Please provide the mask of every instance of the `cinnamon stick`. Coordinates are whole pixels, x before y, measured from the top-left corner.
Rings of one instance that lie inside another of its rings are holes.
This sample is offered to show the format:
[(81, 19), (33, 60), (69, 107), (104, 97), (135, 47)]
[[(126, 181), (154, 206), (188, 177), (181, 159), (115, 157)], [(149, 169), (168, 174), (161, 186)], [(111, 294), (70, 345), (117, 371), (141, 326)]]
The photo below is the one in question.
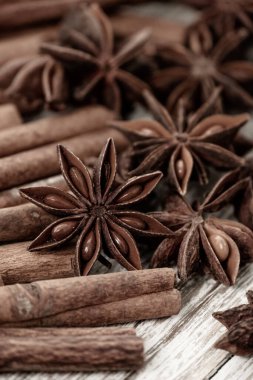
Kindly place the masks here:
[[(19, 153), (11, 156), (5, 157), (0, 159), (0, 190), (6, 189), (33, 181), (39, 179), (45, 178), (59, 173), (60, 171), (58, 159), (56, 151), (56, 144), (52, 143), (44, 146)], [(126, 140), (117, 132), (108, 128), (106, 128), (98, 133), (97, 132), (89, 133), (61, 141), (58, 142), (69, 149), (81, 159), (84, 160), (87, 158), (98, 155), (101, 149), (109, 136), (115, 139), (117, 149), (120, 150), (124, 149), (127, 145)]]
[(13, 242), (34, 239), (42, 230), (57, 218), (49, 214), (42, 209), (30, 203), (13, 207), (0, 209), (0, 223), (1, 227), (0, 232), (0, 242)]
[(149, 41), (149, 45), (162, 46), (167, 45), (173, 43), (182, 43), (184, 37), (185, 29), (185, 25), (171, 21), (165, 20), (161, 18), (137, 15), (133, 13), (127, 12), (129, 13), (121, 13), (111, 17), (111, 20), (115, 33), (120, 36), (125, 38), (145, 28), (150, 28), (151, 32), (151, 36)]
[[(16, 206), (23, 204), (28, 202), (25, 198), (21, 197), (19, 191), (20, 187), (13, 187), (13, 188), (0, 192), (0, 209), (5, 208)], [(50, 186), (53, 186), (64, 190), (68, 189), (66, 183), (63, 178), (62, 175), (55, 175), (57, 176), (53, 176), (40, 180), (39, 180), (25, 184), (25, 187)], [(1, 218), (1, 209), (0, 211), (0, 220)], [(1, 231), (0, 234), (1, 236)], [(0, 240), (1, 242), (1, 237)]]
[(105, 127), (105, 123), (113, 118), (113, 113), (109, 110), (101, 106), (93, 106), (89, 107), (86, 107), (67, 113), (60, 114), (55, 116), (44, 118), (10, 128), (6, 130), (0, 131), (0, 157), (8, 156), (17, 153), (44, 145), (73, 137)]
[(67, 335), (67, 329), (65, 335), (49, 336), (39, 336), (36, 338), (27, 336), (23, 337), (7, 336), (1, 337), (0, 354), (0, 372), (25, 371), (68, 372), (110, 370), (110, 371), (123, 370), (133, 370), (139, 368), (143, 363), (143, 343), (141, 339), (134, 335), (97, 335), (93, 336), (82, 333), (78, 336), (74, 335)]
[(148, 294), (147, 294), (118, 301), (91, 306), (87, 306), (76, 310), (72, 310), (56, 314), (51, 316), (23, 321), (15, 322), (8, 322), (3, 324), (3, 326), (10, 327), (20, 326), (23, 327), (33, 327), (37, 326), (44, 327), (72, 327), (101, 326), (121, 323), (125, 323), (142, 320), (147, 320), (168, 317), (177, 314), (181, 308), (181, 296), (179, 291), (175, 289), (173, 290)]
[(14, 284), (20, 282), (26, 283), (40, 280), (62, 278), (72, 277), (78, 274), (73, 263), (75, 247), (71, 245), (57, 250), (51, 250), (45, 254), (41, 254), (29, 252), (27, 248), (30, 242), (23, 242), (21, 243), (8, 244), (0, 245), (0, 258), (1, 262), (0, 269), (0, 274), (5, 285)]
[(12, 1), (1, 5), (0, 18), (0, 30), (3, 30), (26, 25), (37, 24), (38, 22), (42, 22), (59, 19), (63, 16), (69, 11), (79, 4), (85, 3), (85, 0), (35, 0), (37, 1), (29, 0), (24, 1)]
[(6, 129), (10, 127), (13, 127), (22, 123), (21, 115), (20, 114), (17, 108), (14, 104), (6, 104), (4, 105), (0, 105), (0, 131)]
[(3, 286), (0, 290), (0, 303), (6, 306), (0, 309), (0, 323), (14, 323), (18, 324), (24, 321), (30, 323), (33, 319), (36, 325), (40, 326), (61, 325), (86, 326), (120, 322), (140, 319), (157, 315), (164, 316), (178, 312), (179, 306), (179, 292), (170, 289), (174, 287), (175, 274), (173, 270), (168, 268), (127, 272), (123, 272), (100, 275), (94, 275), (86, 277), (78, 277), (34, 282), (30, 284)]
[(105, 335), (109, 336), (116, 335), (129, 335), (136, 336), (136, 331), (134, 328), (116, 327), (101, 327), (97, 328), (7, 328), (9, 329), (4, 328), (0, 328), (0, 338), (5, 337), (29, 337), (37, 338), (39, 337), (68, 336), (93, 335), (91, 336), (100, 335)]
[(42, 42), (46, 42), (50, 41), (55, 40), (57, 35), (58, 29), (56, 26), (46, 26), (41, 28), (36, 27), (14, 33), (10, 35), (5, 36), (0, 39), (0, 64), (17, 57), (28, 56), (33, 56), (39, 52), (39, 47)]
[(4, 286), (4, 284), (2, 276), (0, 276), (0, 287), (3, 286)]

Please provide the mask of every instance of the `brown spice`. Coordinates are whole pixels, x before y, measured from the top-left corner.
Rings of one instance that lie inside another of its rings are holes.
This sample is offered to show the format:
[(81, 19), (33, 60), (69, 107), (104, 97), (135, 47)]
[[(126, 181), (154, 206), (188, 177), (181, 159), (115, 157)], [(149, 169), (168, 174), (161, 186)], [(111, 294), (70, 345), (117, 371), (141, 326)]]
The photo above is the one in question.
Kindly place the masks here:
[(19, 283), (27, 283), (35, 281), (59, 278), (64, 278), (76, 276), (79, 274), (73, 264), (74, 254), (74, 246), (68, 246), (63, 249), (53, 250), (46, 255), (39, 255), (35, 253), (32, 253), (27, 250), (28, 241), (11, 244), (1, 244), (0, 249), (0, 258), (1, 262), (0, 273), (5, 285), (9, 285)]
[(197, 172), (199, 182), (203, 185), (208, 183), (208, 172), (207, 163), (217, 168), (222, 168), (226, 169), (240, 166), (244, 160), (229, 150), (228, 142), (232, 143), (237, 133), (249, 119), (249, 115), (245, 114), (233, 116), (222, 114), (214, 114), (213, 111), (217, 99), (220, 93), (220, 89), (216, 89), (210, 95), (208, 101), (199, 108), (194, 114), (188, 115), (185, 111), (184, 103), (180, 102), (178, 106), (178, 111), (174, 118), (148, 91), (144, 95), (148, 106), (154, 116), (155, 120), (139, 119), (131, 121), (113, 121), (108, 123), (120, 131), (132, 142), (132, 146), (130, 150), (130, 175), (137, 175), (152, 170), (161, 169), (180, 194), (186, 194), (193, 172)]
[[(0, 132), (0, 157), (4, 157), (7, 156), (44, 145), (70, 138), (100, 129), (105, 126), (105, 121), (113, 118), (112, 112), (103, 107), (97, 106), (92, 106), (83, 108), (70, 112), (40, 119), (20, 125), (16, 124), (16, 126)], [(0, 109), (0, 118), (1, 116), (1, 107)]]
[(92, 5), (82, 7), (68, 16), (65, 21), (60, 32), (59, 40), (56, 44), (44, 43), (41, 46), (42, 53), (49, 54), (64, 66), (68, 68), (67, 74), (70, 85), (70, 90), (75, 100), (81, 102), (91, 95), (95, 96), (96, 101), (102, 102), (119, 114), (122, 109), (122, 103), (123, 95), (127, 91), (122, 91), (122, 85), (133, 93), (134, 96), (141, 96), (142, 91), (149, 87), (143, 81), (128, 70), (125, 65), (136, 58), (143, 50), (146, 43), (150, 35), (149, 30), (143, 30), (132, 37), (116, 51), (113, 30), (110, 21), (97, 4), (90, 4)]
[(0, 242), (9, 242), (22, 241), (29, 240), (34, 238), (46, 227), (57, 219), (40, 208), (34, 205), (30, 204), (26, 204), (13, 207), (0, 209), (0, 222), (1, 226), (0, 235)]
[(215, 347), (225, 350), (235, 355), (253, 355), (253, 313), (252, 290), (247, 293), (249, 304), (247, 305), (243, 305), (236, 307), (230, 309), (222, 312), (217, 312), (212, 315), (227, 328), (226, 334), (216, 343)]
[[(52, 143), (44, 146), (29, 150), (13, 155), (6, 157), (0, 159), (0, 190), (2, 190), (54, 175), (58, 174), (60, 171), (56, 153), (56, 144)], [(101, 131), (99, 134), (96, 132), (84, 134), (70, 139), (64, 140), (60, 142), (70, 149), (82, 159), (85, 161), (88, 158), (98, 155), (108, 136), (112, 136), (115, 140), (115, 142), (119, 151), (123, 150), (128, 145), (125, 139), (121, 137), (119, 133), (107, 128)]]
[(248, 91), (247, 86), (253, 79), (253, 64), (245, 59), (241, 58), (236, 60), (229, 56), (236, 51), (249, 34), (244, 28), (237, 31), (231, 31), (221, 37), (218, 42), (214, 42), (211, 32), (205, 24), (203, 33), (204, 38), (193, 31), (189, 36), (189, 41), (184, 44), (172, 44), (160, 50), (160, 57), (166, 67), (155, 73), (153, 83), (156, 89), (159, 89), (168, 94), (167, 103), (169, 109), (173, 110), (180, 98), (184, 98), (189, 109), (196, 109), (209, 98), (210, 94), (217, 85), (222, 86), (223, 90), (220, 94), (216, 109), (216, 112), (221, 112), (223, 107), (223, 100), (226, 106), (231, 102), (237, 102), (236, 106), (242, 106), (250, 108), (253, 106), (253, 99), (252, 92)]
[(65, 329), (65, 333), (61, 335), (53, 335), (37, 334), (36, 338), (28, 336), (20, 337), (13, 336), (13, 334), (2, 336), (1, 338), (0, 357), (0, 372), (32, 371), (49, 372), (63, 372), (92, 371), (107, 370), (111, 371), (126, 370), (135, 370), (143, 364), (143, 341), (134, 334), (121, 334), (103, 335), (105, 334), (86, 335), (85, 329), (78, 329), (79, 335), (75, 334), (68, 334), (68, 329)]
[(8, 104), (4, 105), (0, 105), (0, 134), (2, 130), (13, 127), (22, 123), (21, 115), (20, 115), (18, 110), (16, 106), (12, 104)]
[(253, 261), (253, 256), (252, 252), (253, 236), (252, 231), (241, 223), (236, 221), (219, 218), (212, 216), (208, 216), (208, 214), (222, 209), (236, 194), (241, 188), (247, 184), (247, 180), (233, 188), (228, 192), (224, 191), (219, 181), (205, 198), (203, 202), (193, 209), (186, 200), (176, 195), (168, 199), (167, 206), (167, 211), (159, 211), (151, 214), (156, 216), (158, 220), (176, 231), (176, 235), (164, 240), (157, 249), (152, 259), (151, 265), (155, 267), (167, 265), (171, 259), (176, 258), (180, 278), (185, 281), (193, 271), (201, 269), (210, 272), (216, 280), (226, 285), (232, 285), (235, 283), (239, 269), (240, 262)]
[[(169, 315), (178, 311), (180, 303), (180, 292), (173, 290), (175, 275), (173, 270), (165, 268), (161, 269), (127, 272), (123, 272), (75, 278), (42, 281), (30, 284), (6, 286), (0, 289), (0, 299), (6, 306), (0, 310), (0, 323), (20, 324), (23, 320), (36, 325), (50, 324), (79, 326), (100, 325), (140, 319), (144, 318), (162, 314)], [(154, 308), (148, 301), (152, 301)]]
[(70, 190), (74, 195), (52, 187), (44, 187), (21, 189), (21, 195), (48, 212), (61, 218), (51, 224), (35, 239), (29, 247), (30, 251), (39, 251), (52, 248), (59, 247), (79, 235), (76, 248), (76, 264), (81, 274), (87, 275), (96, 261), (107, 262), (106, 257), (102, 255), (102, 247), (105, 254), (117, 261), (128, 270), (141, 269), (141, 263), (138, 249), (131, 232), (138, 235), (148, 237), (160, 237), (169, 235), (170, 231), (153, 218), (135, 210), (133, 206), (147, 197), (153, 190), (161, 178), (161, 172), (155, 172), (131, 178), (120, 186), (116, 183), (115, 179), (117, 172), (117, 161), (116, 152), (113, 140), (110, 138), (101, 152), (93, 171), (93, 176), (91, 177), (87, 168), (75, 155), (62, 146), (58, 146), (59, 159), (62, 173)]

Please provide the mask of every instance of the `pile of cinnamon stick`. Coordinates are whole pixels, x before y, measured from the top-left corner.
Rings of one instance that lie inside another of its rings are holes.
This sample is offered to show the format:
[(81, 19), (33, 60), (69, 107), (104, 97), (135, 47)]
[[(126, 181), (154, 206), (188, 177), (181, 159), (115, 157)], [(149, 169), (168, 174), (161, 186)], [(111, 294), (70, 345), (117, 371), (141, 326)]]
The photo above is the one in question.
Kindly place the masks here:
[(103, 275), (42, 281), (22, 285), (18, 284), (0, 287), (0, 301), (6, 306), (0, 309), (0, 335), (1, 339), (0, 354), (0, 372), (13, 371), (43, 371), (79, 371), (133, 369), (140, 367), (143, 363), (143, 341), (136, 336), (135, 330), (106, 328), (98, 329), (87, 328), (148, 319), (167, 317), (178, 313), (181, 307), (181, 296), (179, 291), (174, 289), (175, 273), (171, 268), (145, 270), (133, 272), (125, 272)]
[[(102, 106), (96, 105), (24, 121), (15, 104), (0, 105), (0, 300), (0, 372), (27, 371), (62, 371), (135, 370), (144, 364), (144, 343), (137, 335), (134, 328), (104, 326), (157, 318), (168, 317), (178, 313), (181, 307), (181, 294), (175, 287), (175, 273), (171, 268), (90, 276), (85, 278), (78, 278), (73, 259), (74, 247), (70, 245), (56, 251), (52, 250), (45, 255), (28, 252), (29, 241), (35, 238), (55, 217), (20, 198), (19, 187), (44, 186), (50, 185), (66, 190), (66, 185), (61, 175), (56, 153), (56, 145), (60, 143), (68, 148), (89, 166), (93, 163), (108, 137), (113, 137), (118, 153), (127, 148), (127, 140), (114, 129), (105, 128), (106, 123), (115, 118), (114, 113)], [(39, 53), (39, 47), (43, 41), (55, 40), (59, 20), (74, 6), (88, 2), (88, 0), (16, 0), (12, 1), (0, 0), (0, 65), (14, 58), (31, 57)], [(111, 17), (114, 29), (119, 36), (125, 37), (147, 26), (152, 26), (152, 40), (155, 46), (182, 39), (184, 27), (179, 25), (123, 12)], [(128, 2), (120, 0), (98, 0), (99, 5), (112, 9)]]

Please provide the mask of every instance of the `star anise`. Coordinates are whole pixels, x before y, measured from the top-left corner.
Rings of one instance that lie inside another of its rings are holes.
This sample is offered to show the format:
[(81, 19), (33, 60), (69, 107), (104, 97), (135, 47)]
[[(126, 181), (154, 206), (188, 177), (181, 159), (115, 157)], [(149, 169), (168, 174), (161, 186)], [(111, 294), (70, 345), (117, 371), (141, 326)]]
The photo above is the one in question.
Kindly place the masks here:
[(228, 142), (232, 144), (234, 138), (239, 129), (248, 121), (250, 115), (244, 114), (236, 116), (230, 116), (222, 114), (207, 116), (212, 110), (216, 100), (219, 95), (219, 89), (215, 89), (206, 103), (193, 115), (186, 115), (183, 102), (179, 103), (177, 117), (174, 119), (167, 111), (149, 92), (145, 92), (144, 96), (151, 111), (155, 117), (155, 121), (151, 120), (143, 119), (125, 122), (115, 121), (110, 124), (125, 134), (132, 141), (132, 150), (131, 154), (132, 162), (138, 162), (137, 167), (131, 171), (132, 176), (152, 170), (162, 169), (168, 173), (169, 182), (175, 185), (177, 190), (181, 195), (187, 192), (188, 184), (194, 170), (197, 172), (200, 184), (207, 184), (208, 178), (206, 167), (206, 163), (210, 164), (215, 167), (226, 169), (239, 166), (242, 162), (241, 158), (227, 149)]
[(207, 23), (213, 27), (217, 34), (221, 35), (226, 32), (232, 30), (238, 26), (240, 27), (242, 26), (253, 32), (253, 0), (188, 0), (184, 0), (184, 2), (202, 9), (203, 11), (200, 22), (203, 23)]
[(223, 99), (239, 103), (235, 105), (241, 105), (249, 107), (253, 107), (253, 96), (247, 89), (253, 78), (253, 63), (246, 60), (239, 60), (229, 57), (237, 49), (248, 34), (244, 28), (237, 31), (231, 31), (224, 35), (215, 44), (212, 34), (207, 25), (203, 25), (202, 36), (198, 33), (190, 33), (188, 40), (185, 44), (175, 44), (161, 49), (159, 54), (162, 61), (167, 66), (154, 74), (153, 83), (156, 89), (164, 91), (169, 95), (167, 100), (168, 108), (173, 110), (179, 99), (183, 97), (187, 100), (190, 109), (197, 107), (209, 98), (210, 94), (217, 85), (223, 86), (223, 90), (220, 95), (220, 101), (217, 105), (216, 111), (220, 112), (223, 108)]
[(145, 237), (159, 237), (167, 235), (170, 231), (152, 217), (134, 210), (133, 205), (147, 197), (152, 191), (160, 180), (162, 176), (161, 172), (155, 172), (132, 178), (119, 186), (115, 185), (116, 165), (116, 155), (114, 141), (110, 138), (102, 151), (94, 168), (93, 178), (91, 178), (87, 168), (75, 155), (61, 145), (58, 150), (61, 170), (67, 184), (74, 195), (52, 187), (42, 187), (22, 189), (21, 194), (27, 199), (50, 213), (62, 217), (45, 229), (31, 244), (29, 248), (32, 252), (54, 247), (58, 247), (79, 235), (76, 251), (76, 261), (78, 269), (83, 275), (88, 274), (97, 259), (103, 262), (107, 262), (101, 252), (102, 248), (105, 253), (116, 260), (128, 270), (141, 269), (141, 264), (139, 252), (135, 242), (130, 232), (136, 233)]
[(242, 160), (240, 167), (229, 172), (223, 175), (220, 179), (217, 185), (222, 191), (225, 196), (230, 194), (236, 188), (238, 189), (237, 196), (233, 199), (233, 203), (235, 207), (235, 213), (239, 220), (248, 227), (253, 230), (253, 160), (252, 155)]
[(229, 352), (236, 355), (253, 355), (253, 292), (249, 291), (247, 294), (249, 304), (245, 304), (237, 307), (232, 308), (223, 312), (217, 312), (213, 314), (213, 317), (223, 324), (228, 330), (224, 336), (215, 344), (216, 348), (220, 348)]
[(0, 67), (0, 102), (14, 102), (19, 108), (21, 112), (26, 113), (37, 111), (46, 106), (53, 109), (60, 109), (64, 108), (68, 90), (66, 84), (64, 71), (61, 65), (59, 64), (49, 56), (43, 55), (36, 55), (38, 56), (17, 58), (8, 61)]
[(135, 35), (119, 49), (115, 49), (114, 36), (111, 24), (109, 20), (96, 3), (89, 6), (81, 7), (67, 18), (62, 28), (58, 44), (47, 43), (43, 43), (41, 47), (42, 52), (48, 53), (64, 65), (69, 73), (70, 81), (73, 85), (73, 95), (76, 101), (83, 101), (88, 95), (93, 94), (97, 90), (95, 96), (102, 97), (102, 101), (109, 107), (120, 113), (122, 102), (122, 85), (136, 95), (140, 95), (144, 89), (148, 87), (144, 82), (129, 72), (124, 66), (138, 56), (143, 49), (150, 35), (148, 30), (141, 31)]
[[(184, 281), (188, 279), (189, 275), (198, 268), (202, 268), (206, 271), (210, 271), (216, 280), (226, 285), (231, 285), (235, 283), (239, 268), (240, 262), (253, 261), (253, 232), (248, 228), (237, 221), (224, 219), (209, 215), (209, 214), (222, 209), (237, 193), (243, 184), (240, 184), (224, 194), (221, 187), (217, 183), (201, 204), (193, 207), (184, 199), (177, 195), (170, 196), (167, 203), (166, 211), (152, 213), (158, 220), (171, 229), (176, 231), (176, 235), (166, 238), (159, 246), (153, 256), (151, 266), (154, 267), (167, 266), (170, 260), (176, 259), (180, 278)], [(247, 183), (245, 179), (244, 187)]]

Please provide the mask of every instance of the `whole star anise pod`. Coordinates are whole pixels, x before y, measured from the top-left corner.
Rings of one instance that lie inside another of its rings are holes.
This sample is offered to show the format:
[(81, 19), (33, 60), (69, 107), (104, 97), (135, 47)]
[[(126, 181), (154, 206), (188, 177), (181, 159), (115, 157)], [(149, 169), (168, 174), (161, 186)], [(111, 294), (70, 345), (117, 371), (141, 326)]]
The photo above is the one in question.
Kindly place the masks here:
[(68, 90), (65, 78), (63, 67), (49, 56), (43, 55), (38, 55), (36, 56), (30, 57), (15, 58), (3, 64), (0, 68), (0, 103), (10, 102), (14, 102), (18, 107), (22, 113), (29, 113), (37, 111), (45, 107), (53, 109), (63, 109), (68, 95)]
[[(240, 262), (253, 261), (253, 232), (248, 228), (237, 221), (224, 219), (208, 215), (222, 209), (237, 193), (239, 189), (235, 187), (228, 193), (224, 194), (218, 183), (207, 196), (201, 204), (193, 207), (184, 199), (177, 195), (169, 197), (165, 211), (152, 213), (152, 215), (169, 228), (176, 231), (176, 235), (166, 238), (159, 246), (154, 254), (151, 263), (151, 267), (167, 266), (170, 260), (176, 259), (177, 263), (179, 276), (183, 281), (187, 280), (190, 274), (198, 268), (202, 268), (206, 271), (211, 272), (214, 278), (225, 285), (233, 285), (237, 279)], [(241, 182), (237, 187), (242, 186)]]
[[(97, 4), (92, 4), (80, 8), (68, 18), (62, 28), (59, 44), (43, 43), (41, 47), (42, 52), (48, 53), (64, 65), (69, 73), (70, 80), (73, 84), (73, 96), (78, 101), (82, 101), (89, 95), (97, 90), (96, 95), (102, 97), (102, 101), (109, 107), (119, 113), (122, 105), (122, 90), (121, 85), (135, 94), (140, 95), (144, 89), (148, 87), (144, 82), (129, 72), (123, 65), (131, 61), (139, 55), (143, 49), (150, 35), (149, 30), (143, 30), (135, 35), (119, 49), (115, 52), (114, 36), (111, 24), (109, 20)], [(77, 81), (72, 81), (74, 76)]]
[(148, 105), (156, 120), (142, 119), (124, 122), (119, 121), (111, 122), (110, 124), (125, 134), (132, 143), (132, 147), (131, 158), (132, 162), (137, 162), (137, 166), (130, 173), (135, 175), (152, 170), (163, 169), (164, 173), (168, 173), (169, 182), (175, 185), (177, 191), (181, 194), (186, 194), (190, 178), (191, 179), (193, 171), (197, 172), (200, 184), (205, 184), (209, 181), (206, 168), (208, 163), (215, 167), (226, 169), (239, 166), (242, 162), (242, 159), (231, 151), (227, 149), (228, 142), (232, 144), (234, 138), (239, 130), (249, 119), (249, 115), (243, 114), (236, 116), (230, 116), (222, 114), (207, 116), (211, 111), (220, 92), (219, 89), (215, 89), (206, 103), (193, 115), (189, 115), (185, 114), (184, 103), (180, 102), (178, 108), (178, 115), (174, 119), (168, 112), (149, 92), (145, 92), (144, 95)]
[(253, 63), (246, 60), (239, 60), (229, 57), (237, 49), (248, 34), (244, 28), (237, 31), (231, 31), (224, 35), (215, 44), (213, 39), (212, 34), (208, 27), (204, 24), (202, 34), (196, 33), (191, 33), (186, 44), (175, 44), (162, 49), (159, 54), (162, 62), (167, 66), (154, 74), (153, 83), (154, 87), (168, 93), (167, 104), (169, 109), (172, 111), (180, 98), (185, 98), (190, 109), (197, 107), (208, 99), (211, 93), (217, 85), (222, 86), (223, 90), (220, 95), (216, 111), (220, 112), (223, 108), (223, 99), (236, 102), (236, 106), (241, 105), (248, 107), (253, 107), (253, 96), (247, 89), (253, 78)]
[(203, 10), (200, 21), (202, 23), (207, 23), (214, 28), (217, 34), (221, 35), (226, 32), (232, 30), (238, 26), (240, 27), (242, 26), (253, 32), (253, 0), (184, 0), (185, 3), (195, 6)]
[(78, 271), (84, 275), (88, 274), (97, 259), (104, 263), (106, 260), (101, 252), (102, 248), (105, 253), (116, 260), (128, 270), (141, 269), (141, 264), (139, 252), (135, 242), (130, 232), (136, 233), (145, 237), (159, 237), (167, 235), (170, 231), (160, 223), (150, 216), (134, 210), (133, 205), (147, 197), (152, 191), (160, 180), (162, 176), (161, 172), (155, 172), (130, 179), (120, 186), (115, 185), (116, 165), (116, 153), (113, 140), (110, 138), (102, 151), (94, 168), (93, 178), (91, 178), (87, 168), (75, 155), (61, 145), (58, 150), (61, 170), (68, 186), (74, 195), (52, 187), (42, 187), (22, 189), (21, 194), (27, 199), (52, 214), (61, 217), (45, 229), (31, 244), (29, 248), (32, 252), (60, 246), (78, 235), (76, 254), (76, 260)]
[(253, 355), (253, 292), (249, 291), (247, 294), (249, 304), (245, 304), (237, 307), (232, 308), (223, 312), (217, 312), (213, 314), (213, 317), (223, 324), (228, 330), (224, 336), (215, 344), (215, 347), (225, 350), (235, 355)]

